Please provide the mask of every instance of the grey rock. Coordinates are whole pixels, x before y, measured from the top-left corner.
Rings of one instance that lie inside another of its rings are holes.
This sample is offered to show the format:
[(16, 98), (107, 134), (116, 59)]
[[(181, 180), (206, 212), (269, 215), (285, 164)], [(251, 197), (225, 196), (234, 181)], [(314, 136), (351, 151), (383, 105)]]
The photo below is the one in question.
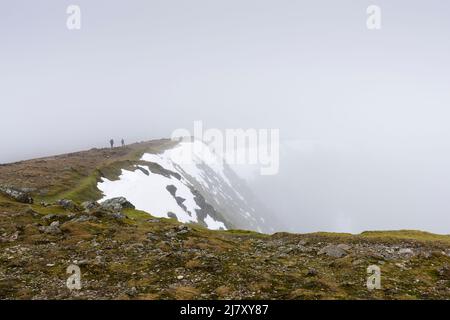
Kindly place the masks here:
[(94, 221), (99, 219), (94, 216), (81, 215), (81, 216), (75, 218), (69, 221), (74, 222), (81, 222)]
[(314, 276), (318, 275), (318, 271), (316, 269), (312, 268), (310, 268), (307, 273), (307, 276)]
[(337, 247), (346, 251), (349, 251), (351, 248), (351, 246), (347, 244), (338, 244)]
[(126, 198), (122, 197), (116, 197), (118, 198), (114, 198), (103, 201), (100, 205), (102, 209), (109, 211), (116, 212), (118, 212), (126, 208), (135, 209), (134, 205), (129, 202)]
[(10, 241), (16, 241), (18, 239), (19, 235), (19, 231), (17, 231), (13, 233), (10, 237)]
[(58, 234), (62, 233), (61, 229), (58, 227), (60, 226), (59, 221), (54, 221), (48, 226), (43, 226), (39, 228), (40, 231), (44, 233), (51, 234)]
[(448, 265), (444, 265), (444, 266), (438, 269), (438, 273), (441, 278), (446, 280), (450, 280), (450, 266)]
[(181, 235), (189, 233), (191, 230), (192, 229), (185, 225), (179, 225), (176, 229), (176, 231), (177, 235)]
[(66, 210), (74, 210), (76, 209), (76, 205), (75, 204), (72, 200), (65, 199), (61, 199), (57, 201), (56, 204), (61, 206), (62, 207)]
[(397, 252), (401, 255), (413, 255), (414, 253), (414, 251), (412, 249), (408, 248), (403, 248), (401, 249)]
[(176, 228), (180, 231), (189, 231), (191, 230), (188, 226), (184, 225), (180, 225)]
[(22, 203), (33, 204), (33, 199), (29, 193), (30, 192), (25, 192), (19, 189), (14, 188), (9, 186), (0, 185), (0, 193), (1, 193), (17, 201)]
[(86, 201), (81, 204), (81, 205), (83, 209), (88, 211), (99, 208), (101, 206), (95, 201)]
[(20, 188), (19, 191), (21, 191), (25, 193), (29, 193), (36, 192), (37, 190), (37, 188), (25, 187), (24, 188)]
[(110, 216), (116, 219), (123, 219), (127, 217), (123, 214), (119, 212), (114, 212), (110, 214)]
[(55, 214), (49, 214), (45, 215), (43, 218), (42, 216), (42, 220), (49, 221), (54, 219), (58, 216)]
[(318, 255), (320, 255), (324, 254), (328, 256), (336, 258), (340, 258), (345, 256), (348, 255), (348, 252), (342, 248), (341, 248), (337, 245), (328, 245), (320, 250), (318, 253)]
[(135, 296), (138, 292), (136, 288), (137, 287), (133, 287), (127, 291), (127, 294), (131, 296)]
[(171, 212), (168, 212), (167, 216), (170, 218), (178, 220), (178, 219), (175, 213)]
[(302, 240), (300, 240), (298, 244), (300, 246), (304, 246), (308, 244), (308, 240), (304, 239)]
[(166, 236), (170, 238), (172, 238), (176, 237), (177, 233), (170, 231), (168, 232), (166, 232), (165, 235)]
[(159, 237), (153, 233), (147, 233), (147, 239), (152, 240), (159, 240)]
[(60, 224), (59, 221), (55, 221), (51, 223), (50, 226), (51, 227), (59, 227)]
[(313, 252), (313, 248), (310, 248), (300, 244), (298, 245), (297, 246), (296, 251), (303, 253)]

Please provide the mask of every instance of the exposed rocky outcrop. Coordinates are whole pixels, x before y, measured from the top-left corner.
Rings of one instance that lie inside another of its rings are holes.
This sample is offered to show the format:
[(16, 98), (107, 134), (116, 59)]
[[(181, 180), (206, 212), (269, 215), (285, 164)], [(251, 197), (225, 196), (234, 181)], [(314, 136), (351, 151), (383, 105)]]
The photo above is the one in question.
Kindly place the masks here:
[(347, 255), (350, 248), (348, 245), (342, 244), (338, 244), (340, 245), (328, 245), (322, 249), (318, 252), (318, 256), (324, 254), (330, 256), (330, 257), (339, 258), (343, 257)]
[(89, 211), (94, 210), (100, 208), (100, 206), (98, 202), (94, 201), (86, 201), (82, 203), (81, 206), (85, 211)]
[(10, 186), (0, 185), (0, 193), (5, 195), (10, 198), (14, 200), (22, 203), (31, 204), (34, 202), (29, 191), (27, 190), (23, 190), (16, 188)]
[(104, 210), (115, 212), (119, 212), (123, 210), (124, 209), (135, 209), (134, 205), (129, 202), (126, 198), (122, 197), (117, 197), (115, 198), (110, 199), (103, 201), (100, 205), (100, 207)]
[[(397, 232), (395, 240), (383, 234), (375, 237), (326, 234), (299, 235), (280, 233), (271, 236), (245, 231), (216, 232), (193, 225), (184, 225), (172, 220), (151, 218), (131, 209), (120, 212), (113, 212), (94, 205), (93, 210), (86, 212), (34, 205), (32, 215), (24, 205), (4, 206), (0, 203), (0, 299), (272, 299), (450, 299), (450, 258), (447, 254), (450, 246), (450, 237), (416, 233), (421, 239), (415, 241), (410, 233)], [(82, 289), (70, 290), (65, 286), (66, 268), (72, 264), (79, 266), (82, 273)], [(382, 274), (382, 289), (369, 291), (366, 286), (367, 267), (374, 264), (380, 267)], [(128, 206), (122, 198), (118, 204)]]
[(60, 225), (59, 221), (54, 221), (48, 226), (43, 226), (39, 227), (39, 230), (42, 232), (50, 234), (58, 234), (62, 233), (61, 228), (60, 230)]
[(75, 210), (78, 208), (72, 200), (65, 199), (61, 199), (57, 201), (56, 200), (56, 204), (62, 207), (66, 210)]

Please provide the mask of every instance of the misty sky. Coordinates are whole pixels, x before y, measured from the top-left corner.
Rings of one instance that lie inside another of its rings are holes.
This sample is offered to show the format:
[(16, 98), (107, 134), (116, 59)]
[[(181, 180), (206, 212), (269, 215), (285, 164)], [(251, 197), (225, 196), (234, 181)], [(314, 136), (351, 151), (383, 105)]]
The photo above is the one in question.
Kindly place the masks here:
[[(303, 1), (297, 0), (141, 0), (116, 1), (82, 0), (64, 1), (58, 0), (26, 1), (16, 0), (0, 2), (0, 163), (106, 145), (111, 137), (129, 142), (169, 136), (175, 128), (192, 128), (194, 120), (201, 120), (209, 128), (279, 128), (283, 143), (279, 175), (270, 177), (245, 174), (254, 190), (278, 216), (295, 230), (304, 232), (321, 230), (358, 232), (367, 229), (389, 229), (412, 228), (450, 234), (450, 3), (440, 0), (423, 1), (399, 0), (326, 0)], [(82, 29), (75, 32), (66, 29), (66, 7), (71, 4), (80, 5), (82, 12)], [(366, 8), (373, 3), (382, 9), (382, 29), (374, 31), (366, 28)]]

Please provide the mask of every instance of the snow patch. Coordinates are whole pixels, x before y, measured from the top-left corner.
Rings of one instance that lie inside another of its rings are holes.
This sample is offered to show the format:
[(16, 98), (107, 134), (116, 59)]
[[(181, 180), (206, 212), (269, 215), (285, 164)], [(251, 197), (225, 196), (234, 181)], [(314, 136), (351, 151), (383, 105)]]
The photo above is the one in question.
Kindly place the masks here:
[[(195, 210), (200, 209), (194, 200), (194, 196), (189, 188), (175, 177), (168, 178), (158, 174), (150, 173), (148, 176), (140, 170), (130, 171), (126, 170), (122, 170), (119, 180), (112, 181), (104, 178), (98, 185), (99, 190), (106, 196), (100, 201), (122, 196), (126, 198), (139, 210), (143, 210), (157, 217), (168, 217), (168, 212), (173, 212), (177, 217), (179, 221), (184, 223), (191, 222), (198, 222), (197, 215)], [(173, 184), (177, 189), (175, 195), (184, 199), (183, 204), (187, 207), (187, 212), (180, 207), (175, 199), (165, 187)]]
[(216, 230), (220, 230), (221, 229), (226, 230), (226, 229), (225, 225), (221, 222), (215, 220), (211, 217), (208, 215), (205, 219), (204, 221), (207, 225), (208, 229)]

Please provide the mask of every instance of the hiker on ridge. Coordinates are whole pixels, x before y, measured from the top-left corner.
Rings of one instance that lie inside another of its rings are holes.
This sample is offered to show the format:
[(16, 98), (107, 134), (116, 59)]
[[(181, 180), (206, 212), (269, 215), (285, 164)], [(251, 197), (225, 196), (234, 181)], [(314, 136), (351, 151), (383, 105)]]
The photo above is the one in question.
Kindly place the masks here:
[(122, 147), (126, 146), (125, 145), (125, 142), (123, 138), (122, 137), (121, 142)]
[(111, 150), (114, 146), (114, 141), (115, 140), (111, 139), (110, 140)]

